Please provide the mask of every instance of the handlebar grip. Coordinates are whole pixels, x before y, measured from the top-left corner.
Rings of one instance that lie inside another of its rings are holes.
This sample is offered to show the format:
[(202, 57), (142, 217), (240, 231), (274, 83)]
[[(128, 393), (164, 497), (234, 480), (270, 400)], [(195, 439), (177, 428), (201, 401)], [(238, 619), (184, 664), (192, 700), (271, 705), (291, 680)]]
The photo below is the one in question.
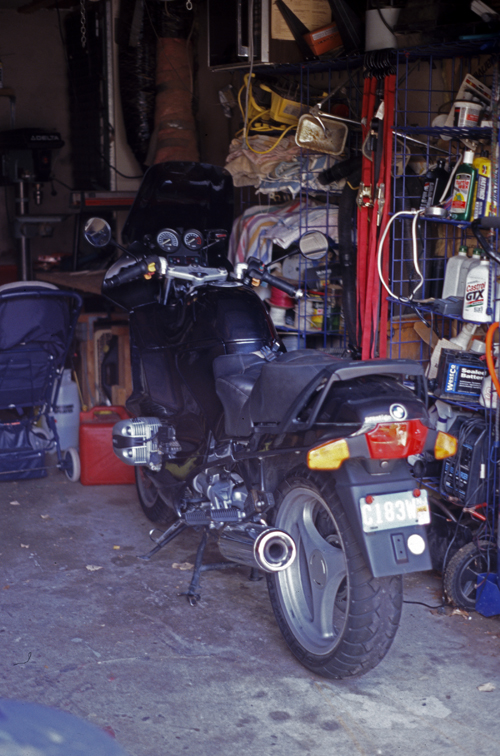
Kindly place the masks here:
[(103, 285), (107, 288), (110, 288), (122, 285), (133, 281), (150, 272), (148, 266), (150, 262), (156, 261), (156, 258), (149, 257), (137, 263), (123, 268), (115, 275), (104, 279)]
[(276, 277), (266, 271), (260, 275), (261, 280), (266, 282), (278, 289), (284, 292), (290, 296), (295, 298), (297, 291), (297, 287), (280, 278)]
[(477, 223), (480, 228), (487, 229), (500, 229), (500, 217), (494, 216), (488, 216), (477, 219)]

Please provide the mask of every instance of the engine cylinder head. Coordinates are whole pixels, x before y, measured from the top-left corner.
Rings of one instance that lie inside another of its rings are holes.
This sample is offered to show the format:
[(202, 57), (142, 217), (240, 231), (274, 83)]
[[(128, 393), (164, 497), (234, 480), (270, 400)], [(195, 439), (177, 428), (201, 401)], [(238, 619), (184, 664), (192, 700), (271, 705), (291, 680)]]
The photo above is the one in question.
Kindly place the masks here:
[(157, 439), (157, 435), (161, 422), (155, 417), (141, 417), (123, 420), (114, 425), (112, 433), (113, 443), (113, 450), (120, 460), (129, 465), (146, 465), (153, 469), (160, 469), (161, 465)]

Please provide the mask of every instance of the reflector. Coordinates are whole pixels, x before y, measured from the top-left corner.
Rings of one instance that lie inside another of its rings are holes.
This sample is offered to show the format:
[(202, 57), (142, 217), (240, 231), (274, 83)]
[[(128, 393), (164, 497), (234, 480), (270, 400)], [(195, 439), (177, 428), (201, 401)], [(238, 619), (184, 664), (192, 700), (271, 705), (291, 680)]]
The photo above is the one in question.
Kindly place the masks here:
[(434, 454), (436, 459), (443, 459), (455, 455), (457, 451), (457, 439), (449, 434), (440, 431), (437, 435), (434, 448)]
[(335, 470), (339, 468), (344, 460), (350, 458), (349, 449), (345, 439), (338, 439), (333, 441), (328, 442), (309, 451), (307, 457), (307, 464), (310, 469), (325, 470)]

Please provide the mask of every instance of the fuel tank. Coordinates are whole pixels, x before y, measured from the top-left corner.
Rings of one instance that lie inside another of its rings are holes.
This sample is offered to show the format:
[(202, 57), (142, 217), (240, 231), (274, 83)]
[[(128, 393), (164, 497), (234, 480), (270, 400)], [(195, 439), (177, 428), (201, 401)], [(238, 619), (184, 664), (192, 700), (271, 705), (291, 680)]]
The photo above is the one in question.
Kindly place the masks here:
[(178, 437), (182, 444), (180, 428), (188, 423), (190, 436), (195, 435), (201, 444), (208, 428), (219, 437), (223, 410), (215, 389), (213, 361), (218, 355), (252, 352), (273, 344), (278, 338), (273, 324), (258, 295), (242, 285), (230, 282), (224, 285), (204, 286), (184, 298), (165, 305), (156, 302), (137, 307), (130, 315), (131, 342), (140, 368), (133, 370), (134, 393), (127, 404), (134, 414), (150, 414), (151, 406), (144, 406), (148, 401), (163, 407), (168, 416), (176, 416), (175, 424), (179, 427)]

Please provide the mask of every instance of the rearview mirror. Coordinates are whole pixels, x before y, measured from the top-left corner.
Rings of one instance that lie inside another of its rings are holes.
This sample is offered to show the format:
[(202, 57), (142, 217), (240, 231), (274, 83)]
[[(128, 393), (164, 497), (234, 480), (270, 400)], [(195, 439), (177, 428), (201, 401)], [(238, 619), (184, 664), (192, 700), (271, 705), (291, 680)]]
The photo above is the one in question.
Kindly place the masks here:
[(112, 234), (110, 225), (104, 219), (96, 217), (91, 218), (85, 223), (84, 232), (85, 239), (94, 247), (105, 247), (111, 242)]
[(328, 249), (328, 239), (322, 232), (316, 231), (311, 231), (304, 234), (299, 241), (299, 247), (300, 251), (305, 258), (309, 260), (318, 260), (325, 256)]

